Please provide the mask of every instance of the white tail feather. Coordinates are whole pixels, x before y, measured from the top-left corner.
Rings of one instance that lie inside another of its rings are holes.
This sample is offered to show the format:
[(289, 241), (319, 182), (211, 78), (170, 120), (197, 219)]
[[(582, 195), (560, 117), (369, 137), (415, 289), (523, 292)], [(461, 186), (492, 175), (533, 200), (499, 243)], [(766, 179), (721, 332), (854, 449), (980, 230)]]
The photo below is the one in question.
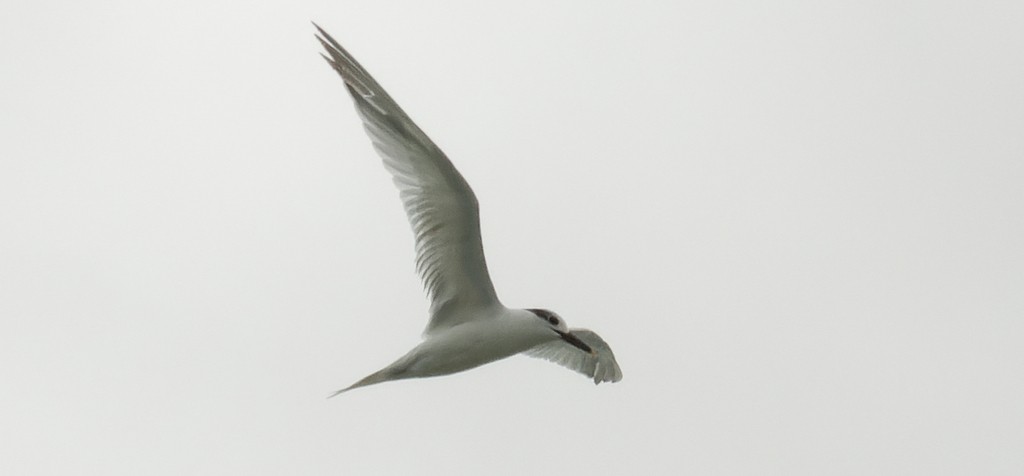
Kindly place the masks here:
[(394, 379), (389, 371), (388, 373), (389, 368), (385, 368), (367, 376), (353, 384), (347, 387), (334, 392), (326, 398), (331, 398), (353, 389), (379, 383)]

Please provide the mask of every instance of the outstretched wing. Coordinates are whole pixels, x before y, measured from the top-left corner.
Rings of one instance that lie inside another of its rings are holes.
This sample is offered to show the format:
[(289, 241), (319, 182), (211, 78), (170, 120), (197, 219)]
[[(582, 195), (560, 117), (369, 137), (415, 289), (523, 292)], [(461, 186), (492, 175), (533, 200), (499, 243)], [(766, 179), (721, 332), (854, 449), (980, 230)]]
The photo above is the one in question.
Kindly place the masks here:
[(325, 31), (314, 24), (319, 32), (318, 38), (328, 55), (322, 55), (343, 79), (368, 134), (400, 192), (400, 196), (415, 236), (416, 268), (431, 299), (431, 318), (424, 333), (453, 326), (471, 319), (475, 310), (500, 305), (487, 270), (480, 233), (478, 203), (471, 188), (445, 155), (391, 98), (388, 94), (352, 56)]
[(561, 339), (553, 340), (536, 346), (524, 352), (527, 356), (546, 359), (592, 378), (596, 385), (602, 382), (619, 382), (622, 378), (622, 373), (609, 346), (598, 334), (586, 329), (570, 329), (571, 333), (588, 345), (594, 350), (594, 354), (587, 353)]

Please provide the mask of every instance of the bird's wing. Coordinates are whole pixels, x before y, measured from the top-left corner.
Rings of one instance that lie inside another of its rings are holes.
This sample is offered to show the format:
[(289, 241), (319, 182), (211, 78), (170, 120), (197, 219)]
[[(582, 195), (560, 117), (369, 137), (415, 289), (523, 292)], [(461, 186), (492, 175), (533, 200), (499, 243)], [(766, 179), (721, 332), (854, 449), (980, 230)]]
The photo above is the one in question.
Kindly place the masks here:
[(532, 347), (523, 353), (529, 356), (546, 359), (592, 378), (596, 384), (603, 382), (617, 382), (622, 379), (622, 373), (609, 346), (598, 334), (586, 329), (570, 329), (571, 333), (588, 345), (594, 350), (594, 354), (587, 353), (561, 339), (554, 340)]
[(446, 156), (402, 110), (388, 94), (352, 56), (325, 31), (314, 24), (319, 32), (318, 38), (328, 55), (322, 55), (343, 79), (368, 134), (400, 192), (400, 196), (415, 236), (416, 268), (431, 299), (431, 318), (425, 330), (426, 334), (456, 325), (472, 318), (474, 311), (500, 305), (487, 270), (481, 240), (477, 199), (470, 187)]

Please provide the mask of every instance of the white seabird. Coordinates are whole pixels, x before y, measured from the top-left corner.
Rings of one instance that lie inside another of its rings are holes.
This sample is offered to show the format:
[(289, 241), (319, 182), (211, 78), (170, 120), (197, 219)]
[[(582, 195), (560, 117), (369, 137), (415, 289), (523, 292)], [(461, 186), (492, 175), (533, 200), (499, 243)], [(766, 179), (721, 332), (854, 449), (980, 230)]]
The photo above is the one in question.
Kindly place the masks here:
[(321, 54), (343, 79), (366, 130), (398, 189), (415, 236), (416, 268), (431, 299), (430, 317), (421, 343), (388, 366), (331, 395), (335, 396), (351, 389), (393, 380), (446, 375), (466, 370), (520, 353), (549, 360), (591, 377), (596, 384), (621, 380), (622, 374), (609, 345), (594, 332), (584, 329), (570, 329), (556, 313), (542, 309), (508, 309), (498, 300), (486, 267), (480, 232), (478, 202), (470, 187), (446, 156), (342, 46), (316, 24), (318, 38), (328, 54)]

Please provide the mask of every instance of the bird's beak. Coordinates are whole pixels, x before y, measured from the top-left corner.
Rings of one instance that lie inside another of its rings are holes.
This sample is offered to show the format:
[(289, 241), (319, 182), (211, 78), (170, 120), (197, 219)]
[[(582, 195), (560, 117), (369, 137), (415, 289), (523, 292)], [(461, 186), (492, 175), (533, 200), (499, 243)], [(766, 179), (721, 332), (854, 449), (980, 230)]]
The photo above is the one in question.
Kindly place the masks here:
[(581, 340), (575, 335), (569, 332), (556, 331), (560, 336), (563, 340), (576, 347), (591, 355), (595, 355), (596, 353), (590, 346)]

